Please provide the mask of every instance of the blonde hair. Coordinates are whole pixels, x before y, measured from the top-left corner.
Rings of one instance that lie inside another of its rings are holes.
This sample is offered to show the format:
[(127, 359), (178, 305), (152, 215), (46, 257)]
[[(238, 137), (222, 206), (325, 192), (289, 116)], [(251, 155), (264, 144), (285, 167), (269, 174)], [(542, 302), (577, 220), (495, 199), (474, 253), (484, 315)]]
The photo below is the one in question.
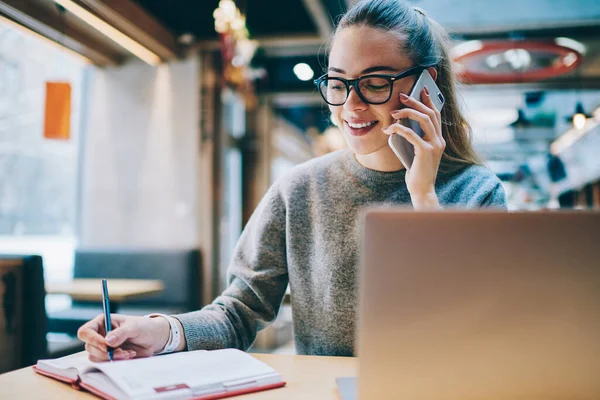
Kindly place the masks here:
[(442, 122), (442, 135), (447, 144), (440, 167), (440, 172), (447, 172), (456, 170), (472, 164), (482, 164), (481, 160), (472, 147), (472, 135), (471, 128), (460, 110), (456, 88), (457, 83), (449, 53), (450, 37), (441, 25), (426, 15), (421, 9), (411, 6), (403, 0), (365, 0), (358, 3), (346, 12), (337, 25), (336, 32), (341, 29), (353, 26), (367, 26), (395, 34), (402, 44), (401, 51), (409, 57), (414, 64), (424, 66), (435, 65), (437, 72), (436, 82), (446, 100), (441, 112)]

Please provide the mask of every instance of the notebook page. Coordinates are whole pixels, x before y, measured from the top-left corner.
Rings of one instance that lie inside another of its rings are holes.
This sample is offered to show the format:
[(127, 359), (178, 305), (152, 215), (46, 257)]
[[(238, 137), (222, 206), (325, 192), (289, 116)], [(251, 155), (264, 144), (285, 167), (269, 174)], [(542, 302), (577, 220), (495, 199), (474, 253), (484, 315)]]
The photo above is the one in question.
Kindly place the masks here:
[(82, 377), (82, 382), (91, 386), (104, 394), (116, 399), (126, 399), (127, 395), (120, 390), (104, 373), (98, 371), (86, 372)]
[(89, 361), (87, 352), (80, 352), (74, 354), (56, 359), (39, 360), (37, 364), (38, 368), (59, 374), (60, 375), (66, 376), (72, 379), (76, 379), (79, 374), (96, 369), (98, 364)]
[(97, 367), (130, 398), (144, 398), (154, 396), (167, 390), (172, 391), (180, 390), (188, 395), (195, 393), (219, 392), (227, 389), (220, 383), (231, 382), (242, 384), (249, 379), (277, 375), (273, 369), (242, 351), (230, 349), (225, 350), (184, 352), (147, 358), (98, 364)]

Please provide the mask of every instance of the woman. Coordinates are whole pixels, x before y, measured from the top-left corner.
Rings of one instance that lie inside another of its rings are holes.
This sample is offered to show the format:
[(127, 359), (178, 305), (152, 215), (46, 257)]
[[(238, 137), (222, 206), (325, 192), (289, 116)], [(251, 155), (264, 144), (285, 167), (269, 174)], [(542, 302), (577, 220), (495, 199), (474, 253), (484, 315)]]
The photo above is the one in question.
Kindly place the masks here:
[[(113, 315), (114, 329), (105, 339), (102, 315), (87, 323), (79, 331), (79, 338), (84, 341), (91, 361), (107, 360), (107, 346), (116, 347), (115, 359), (143, 357), (162, 352), (232, 347), (247, 350), (254, 341), (257, 332), (275, 319), (286, 289), (290, 283), (296, 346), (298, 354), (351, 356), (354, 350), (357, 280), (358, 214), (364, 207), (374, 204), (411, 204), (415, 209), (434, 210), (442, 206), (483, 207), (505, 207), (505, 197), (500, 181), (480, 164), (471, 146), (468, 125), (459, 111), (455, 90), (455, 80), (446, 48), (448, 37), (439, 25), (401, 0), (375, 0), (358, 3), (341, 20), (332, 40), (327, 76), (350, 80), (376, 73), (394, 76), (415, 66), (427, 67), (446, 99), (442, 113), (435, 111), (427, 89), (421, 93), (421, 102), (406, 97), (417, 77), (410, 75), (389, 84), (389, 101), (382, 104), (368, 104), (365, 93), (357, 96), (356, 87), (364, 90), (363, 80), (347, 87), (347, 97), (343, 105), (329, 106), (334, 120), (343, 133), (349, 149), (325, 155), (295, 167), (291, 173), (270, 188), (253, 214), (238, 242), (229, 270), (229, 287), (211, 304), (201, 310), (171, 317), (161, 316), (150, 318)], [(415, 160), (407, 173), (386, 142), (390, 134), (399, 134), (415, 146)], [(422, 138), (396, 121), (405, 118), (417, 121), (425, 134)]]

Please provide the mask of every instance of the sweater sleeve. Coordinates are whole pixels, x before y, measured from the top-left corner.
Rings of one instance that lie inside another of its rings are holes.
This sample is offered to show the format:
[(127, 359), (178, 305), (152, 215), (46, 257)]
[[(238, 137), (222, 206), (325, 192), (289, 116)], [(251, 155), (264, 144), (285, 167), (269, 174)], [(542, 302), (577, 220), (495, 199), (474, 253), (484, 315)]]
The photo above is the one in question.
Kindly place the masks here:
[(494, 208), (505, 209), (507, 208), (506, 197), (504, 189), (501, 183), (499, 181), (492, 191), (491, 190), (483, 200), (480, 207), (489, 208)]
[(277, 184), (274, 184), (263, 198), (247, 224), (235, 248), (227, 274), (228, 286), (225, 291), (210, 304), (200, 310), (174, 316), (182, 323), (188, 350), (231, 348), (247, 350), (255, 340), (257, 332), (265, 327), (276, 318), (288, 284), (288, 277), (286, 257), (286, 212), (285, 203)]
[(506, 198), (502, 183), (498, 177), (491, 171), (483, 166), (477, 165), (473, 165), (465, 168), (451, 177), (445, 179), (439, 188), (438, 195), (443, 203), (451, 206), (470, 209), (487, 208), (505, 210), (507, 209)]

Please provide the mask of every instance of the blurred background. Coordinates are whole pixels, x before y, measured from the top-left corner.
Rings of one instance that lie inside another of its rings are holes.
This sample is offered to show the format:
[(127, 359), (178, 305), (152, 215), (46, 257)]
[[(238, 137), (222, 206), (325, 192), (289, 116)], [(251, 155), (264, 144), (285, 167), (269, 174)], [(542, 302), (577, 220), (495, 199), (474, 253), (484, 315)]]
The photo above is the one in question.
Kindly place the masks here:
[[(47, 319), (48, 342), (68, 344), (79, 323), (99, 311), (57, 285), (78, 278), (110, 277), (161, 281), (161, 294), (123, 302), (123, 312), (139, 313), (162, 306), (168, 312), (191, 310), (211, 301), (224, 288), (226, 269), (239, 234), (268, 186), (296, 164), (345, 146), (312, 82), (327, 66), (327, 44), (338, 18), (355, 2), (345, 0), (0, 0), (0, 254), (22, 257), (26, 265), (35, 255), (48, 292), (42, 313)], [(480, 0), (414, 0), (409, 2), (422, 8), (452, 33), (452, 55), (461, 79), (462, 106), (472, 126), (475, 146), (504, 184), (510, 209), (600, 208), (600, 3), (596, 0)], [(260, 334), (255, 351), (277, 351), (290, 348), (291, 326), (287, 305), (274, 326)]]

